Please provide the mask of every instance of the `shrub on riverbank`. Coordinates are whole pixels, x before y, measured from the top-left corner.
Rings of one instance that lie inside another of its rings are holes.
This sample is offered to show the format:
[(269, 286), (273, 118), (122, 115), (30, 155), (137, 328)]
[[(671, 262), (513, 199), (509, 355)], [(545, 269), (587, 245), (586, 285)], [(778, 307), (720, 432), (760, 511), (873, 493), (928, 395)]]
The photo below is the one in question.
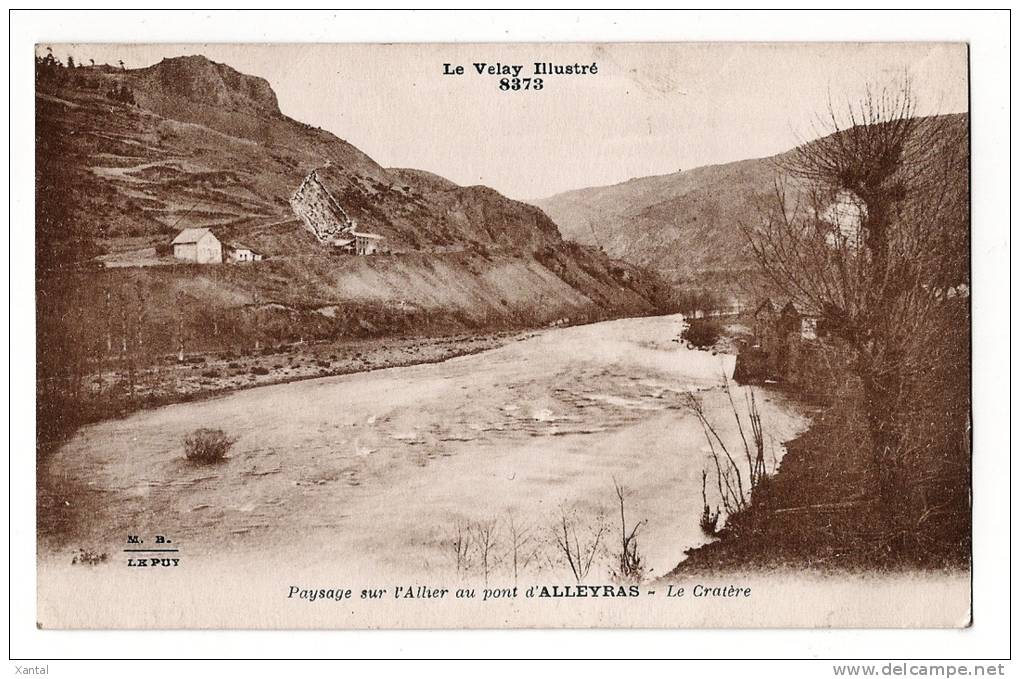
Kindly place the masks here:
[(688, 320), (688, 326), (683, 336), (693, 346), (700, 349), (709, 349), (713, 348), (720, 338), (722, 331), (721, 323), (716, 319), (712, 318), (701, 318)]
[(184, 439), (185, 454), (187, 459), (194, 462), (207, 464), (222, 461), (230, 447), (234, 444), (235, 440), (230, 438), (222, 429), (198, 428)]

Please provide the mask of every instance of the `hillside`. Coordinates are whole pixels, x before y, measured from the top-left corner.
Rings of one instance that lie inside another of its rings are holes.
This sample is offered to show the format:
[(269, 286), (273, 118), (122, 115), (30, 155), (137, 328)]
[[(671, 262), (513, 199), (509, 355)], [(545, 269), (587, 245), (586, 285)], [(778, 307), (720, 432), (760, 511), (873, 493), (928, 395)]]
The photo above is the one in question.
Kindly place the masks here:
[[(672, 281), (691, 281), (754, 269), (739, 224), (755, 224), (758, 200), (770, 197), (776, 178), (782, 174), (780, 167), (787, 154), (702, 167), (666, 175), (637, 178), (614, 185), (575, 190), (532, 201), (556, 222), (565, 238), (586, 244), (601, 246), (609, 256), (654, 269)], [(952, 116), (956, 123), (965, 127), (968, 123), (966, 113)]]
[[(40, 384), (78, 382), (110, 359), (145, 364), (177, 353), (183, 336), (187, 351), (243, 351), (304, 340), (342, 341), (353, 338), (487, 332), (671, 310), (670, 290), (656, 274), (606, 257), (594, 248), (564, 241), (555, 225), (539, 208), (509, 199), (485, 186), (461, 186), (425, 171), (384, 168), (345, 140), (282, 115), (270, 84), (199, 56), (166, 59), (145, 69), (123, 70), (108, 66), (67, 68), (51, 59), (37, 62), (36, 121), (36, 238)], [(241, 242), (266, 256), (258, 265), (195, 265), (174, 261), (167, 252), (171, 238), (187, 227), (209, 227), (222, 242)], [(327, 242), (347, 222), (384, 237), (384, 254), (364, 258), (341, 254)]]
[(609, 255), (655, 268), (672, 279), (679, 279), (703, 271), (741, 267), (745, 264), (742, 241), (736, 224), (752, 215), (754, 197), (769, 190), (774, 172), (771, 159), (754, 159), (724, 165), (710, 166), (672, 174), (633, 179), (616, 185), (575, 190), (534, 202), (558, 224), (565, 238), (592, 245), (600, 245)]
[[(108, 67), (41, 69), (37, 93), (39, 224), (40, 267), (64, 266), (105, 255), (162, 247), (184, 227), (212, 227), (221, 241), (238, 240), (254, 247), (297, 280), (323, 268), (336, 272), (373, 266), (339, 259), (323, 241), (335, 233), (338, 222), (355, 222), (359, 229), (382, 234), (391, 254), (474, 252), (477, 282), (485, 281), (485, 269), (502, 267), (487, 258), (527, 260), (519, 265), (530, 271), (540, 259), (546, 272), (533, 282), (541, 289), (547, 273), (572, 289), (570, 295), (557, 295), (554, 285), (547, 299), (568, 298), (572, 304), (620, 306), (648, 311), (656, 303), (618, 279), (623, 269), (593, 251), (565, 245), (554, 223), (535, 207), (509, 199), (485, 186), (463, 187), (426, 172), (406, 169), (387, 170), (341, 138), (283, 116), (269, 83), (198, 56), (169, 59), (140, 70), (119, 70)], [(309, 294), (327, 302), (351, 302), (352, 290), (323, 283)], [(486, 293), (480, 289), (475, 300), (464, 299), (464, 310), (485, 313)], [(395, 292), (392, 302), (416, 298), (427, 291), (410, 288)], [(432, 281), (426, 296), (443, 299), (442, 281)], [(532, 290), (529, 299), (538, 299), (542, 290)], [(549, 309), (551, 318), (563, 311)], [(416, 258), (419, 267), (429, 260)]]
[(561, 242), (555, 226), (537, 208), (505, 198), (487, 187), (463, 187), (415, 170), (385, 170), (355, 147), (329, 133), (282, 116), (270, 85), (200, 56), (167, 59), (149, 68), (121, 71), (105, 68), (59, 69), (53, 79), (41, 81), (37, 98), (37, 115), (41, 133), (40, 160), (49, 161), (48, 146), (61, 144), (54, 154), (73, 160), (70, 167), (60, 169), (73, 186), (69, 209), (78, 213), (100, 251), (125, 247), (123, 237), (143, 237), (153, 244), (188, 226), (215, 227), (227, 237), (246, 239), (270, 255), (316, 252), (315, 243), (299, 234), (289, 200), (305, 179), (315, 170), (319, 181), (360, 226), (388, 237), (391, 250), (423, 250), (452, 244), (530, 250)]

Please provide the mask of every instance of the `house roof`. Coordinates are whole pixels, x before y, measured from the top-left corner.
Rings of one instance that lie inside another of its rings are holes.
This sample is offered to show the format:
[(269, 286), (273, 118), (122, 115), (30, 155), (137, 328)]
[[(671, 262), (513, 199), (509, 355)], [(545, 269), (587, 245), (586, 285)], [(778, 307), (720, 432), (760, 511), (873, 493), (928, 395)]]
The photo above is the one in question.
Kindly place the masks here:
[(259, 254), (256, 250), (246, 245), (239, 243), (235, 241), (231, 241), (227, 246), (230, 250), (247, 250), (255, 254)]
[(789, 300), (782, 308), (782, 313), (787, 313), (791, 312), (801, 316), (817, 316), (821, 314), (811, 307), (796, 300)]
[(334, 246), (342, 247), (354, 243), (354, 239), (347, 239), (337, 238), (332, 241)]
[(763, 312), (774, 313), (776, 309), (772, 302), (770, 298), (766, 298), (758, 304), (753, 313), (756, 315)]
[(186, 228), (172, 240), (171, 244), (180, 244), (195, 243), (197, 242), (206, 235), (211, 233), (210, 229), (206, 228)]
[(376, 234), (351, 230), (347, 234), (358, 237), (362, 237), (377, 240), (382, 240), (384, 237), (380, 235)]

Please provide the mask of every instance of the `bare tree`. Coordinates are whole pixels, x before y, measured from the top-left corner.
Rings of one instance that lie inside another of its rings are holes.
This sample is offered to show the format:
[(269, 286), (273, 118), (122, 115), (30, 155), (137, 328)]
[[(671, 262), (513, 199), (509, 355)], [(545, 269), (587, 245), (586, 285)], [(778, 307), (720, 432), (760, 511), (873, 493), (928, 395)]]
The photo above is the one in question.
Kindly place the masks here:
[(778, 164), (782, 174), (770, 198), (760, 203), (758, 224), (741, 226), (760, 268), (772, 290), (818, 312), (825, 329), (850, 354), (853, 373), (859, 379), (871, 442), (878, 494), (885, 508), (893, 511), (904, 488), (902, 422), (932, 359), (931, 348), (938, 345), (940, 308), (947, 289), (966, 282), (969, 257), (966, 129), (947, 116), (919, 117), (908, 79), (896, 86), (876, 91), (869, 89), (860, 101), (839, 111), (831, 103), (824, 123), (830, 134), (798, 147)]
[(108, 354), (112, 353), (113, 341), (113, 317), (112, 310), (111, 291), (107, 288), (104, 295), (105, 301), (104, 307), (106, 322), (106, 353)]
[(639, 581), (644, 573), (644, 567), (638, 551), (636, 536), (639, 529), (645, 524), (647, 520), (639, 520), (628, 533), (627, 528), (625, 506), (625, 489), (614, 480), (614, 486), (619, 503), (621, 527), (621, 550), (618, 556), (618, 567), (617, 576), (623, 580)]
[(702, 530), (706, 535), (715, 536), (717, 532), (717, 528), (720, 512), (717, 506), (713, 512), (708, 503), (707, 494), (707, 471), (702, 469), (702, 488), (703, 510), (699, 524)]
[(534, 543), (530, 528), (521, 525), (512, 513), (508, 513), (507, 524), (510, 537), (510, 547), (509, 558), (516, 585), (520, 574), (525, 571), (538, 554), (538, 550)]
[(601, 252), (605, 253), (605, 249), (595, 230), (594, 223), (588, 218), (587, 222), (593, 241), (596, 246)]
[[(750, 499), (749, 492), (745, 492), (741, 471), (725, 443), (715, 427), (705, 414), (701, 401), (690, 391), (684, 395), (686, 407), (695, 414), (701, 424), (715, 469), (718, 491), (727, 514), (733, 514), (745, 508)], [(725, 459), (720, 458), (720, 451)]]
[(559, 523), (553, 527), (552, 531), (556, 545), (566, 561), (577, 582), (582, 582), (587, 576), (599, 551), (600, 546), (607, 529), (600, 515), (591, 538), (583, 540), (578, 536), (578, 532), (576, 518), (569, 516), (566, 510), (561, 507), (561, 514)]
[(129, 332), (127, 316), (127, 301), (122, 292), (119, 298), (119, 314), (120, 322), (121, 344), (120, 354), (122, 367), (126, 359), (129, 341)]
[(253, 331), (255, 338), (254, 349), (256, 353), (260, 350), (260, 336), (261, 330), (259, 308), (260, 300), (258, 290), (253, 291), (252, 312), (254, 318)]
[(471, 532), (468, 526), (462, 522), (458, 522), (456, 526), (454, 539), (452, 540), (451, 545), (454, 551), (456, 568), (458, 575), (465, 573), (470, 568), (469, 554), (471, 543)]
[[(765, 461), (765, 440), (756, 398), (752, 389), (745, 389), (745, 405), (751, 436), (749, 440), (736, 402), (733, 397), (728, 378), (722, 374), (722, 391), (727, 395), (743, 448), (747, 471), (746, 478), (741, 469), (744, 463), (739, 463), (714, 423), (706, 415), (702, 402), (694, 393), (688, 392), (684, 395), (684, 405), (699, 418), (715, 470), (718, 492), (727, 516), (748, 508), (754, 491), (769, 474)], [(718, 510), (713, 520), (705, 495), (706, 475), (703, 472), (703, 521), (711, 521), (713, 528), (718, 518)]]
[(186, 351), (184, 330), (184, 297), (183, 293), (179, 293), (176, 298), (177, 308), (177, 334), (178, 344), (177, 359), (178, 363), (183, 363)]
[(498, 543), (498, 523), (495, 519), (488, 521), (482, 521), (476, 524), (475, 529), (476, 540), (483, 573), (484, 582), (487, 586), (489, 574), (493, 568), (497, 565), (495, 556)]
[(143, 329), (145, 321), (146, 301), (142, 288), (139, 286), (137, 289), (137, 297), (135, 321), (135, 340), (136, 348), (141, 356), (143, 347)]

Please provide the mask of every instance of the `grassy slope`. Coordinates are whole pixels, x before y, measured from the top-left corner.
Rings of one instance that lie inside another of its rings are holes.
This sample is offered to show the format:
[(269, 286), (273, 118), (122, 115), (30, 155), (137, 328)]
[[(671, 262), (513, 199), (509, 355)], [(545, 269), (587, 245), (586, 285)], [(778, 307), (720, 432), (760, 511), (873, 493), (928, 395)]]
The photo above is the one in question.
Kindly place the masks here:
[(597, 239), (610, 255), (655, 268), (671, 278), (679, 279), (697, 272), (741, 266), (743, 258), (743, 245), (736, 231), (736, 223), (752, 214), (754, 197), (768, 191), (772, 181), (772, 165), (770, 159), (754, 159), (730, 164), (704, 167), (673, 174), (635, 179), (613, 186), (588, 188), (557, 195), (536, 202), (560, 227), (566, 238), (593, 245)]

